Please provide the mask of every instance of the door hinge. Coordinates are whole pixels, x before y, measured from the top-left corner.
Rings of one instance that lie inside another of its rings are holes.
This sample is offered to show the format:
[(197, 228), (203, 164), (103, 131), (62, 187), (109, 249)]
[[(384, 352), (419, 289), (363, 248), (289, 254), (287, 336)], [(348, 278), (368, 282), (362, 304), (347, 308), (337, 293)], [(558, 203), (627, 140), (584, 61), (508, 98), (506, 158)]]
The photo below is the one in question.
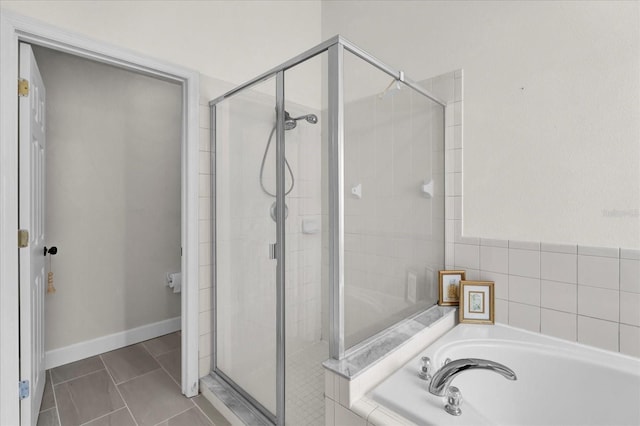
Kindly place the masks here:
[(269, 257), (272, 261), (273, 260), (277, 259), (277, 247), (276, 243), (273, 243), (269, 244)]
[(20, 79), (18, 82), (18, 95), (22, 97), (25, 97), (29, 95), (29, 81), (25, 79)]
[(18, 231), (18, 247), (20, 248), (24, 248), (28, 247), (29, 241), (29, 232), (30, 231), (21, 229), (19, 230)]
[(30, 388), (29, 381), (27, 380), (23, 380), (19, 382), (19, 396), (20, 400), (27, 399), (30, 395)]

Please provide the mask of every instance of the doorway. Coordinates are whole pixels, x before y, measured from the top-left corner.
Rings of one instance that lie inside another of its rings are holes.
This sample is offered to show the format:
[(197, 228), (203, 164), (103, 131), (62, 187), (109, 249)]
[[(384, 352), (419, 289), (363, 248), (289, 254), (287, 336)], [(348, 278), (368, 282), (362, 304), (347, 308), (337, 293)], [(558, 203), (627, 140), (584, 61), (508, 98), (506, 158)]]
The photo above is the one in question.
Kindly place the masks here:
[(1, 70), (0, 79), (3, 94), (0, 104), (0, 180), (2, 184), (0, 195), (0, 300), (0, 341), (2, 349), (0, 368), (3, 379), (0, 385), (0, 424), (20, 424), (20, 401), (16, 397), (16, 383), (21, 380), (19, 351), (18, 258), (17, 240), (18, 218), (17, 212), (18, 196), (18, 148), (17, 137), (18, 96), (3, 96), (15, 91), (18, 74), (18, 42), (27, 42), (107, 64), (176, 82), (181, 85), (180, 184), (181, 189), (180, 206), (181, 216), (180, 233), (182, 284), (180, 325), (182, 354), (180, 383), (183, 395), (192, 396), (198, 394), (198, 334), (197, 325), (198, 287), (197, 283), (198, 265), (198, 83), (198, 74), (192, 71), (69, 33), (47, 25), (3, 10), (0, 14), (2, 34), (0, 41)]
[(45, 158), (45, 213), (46, 245), (57, 247), (57, 255), (46, 255), (47, 268), (56, 290), (46, 296), (45, 331), (48, 368), (76, 361), (88, 352), (104, 352), (102, 347), (91, 348), (86, 342), (116, 333), (127, 335), (128, 330), (146, 326), (150, 338), (180, 329), (180, 289), (168, 286), (167, 275), (180, 272), (180, 150), (182, 93), (180, 85), (38, 46), (31, 46), (46, 88), (46, 125), (47, 147)]

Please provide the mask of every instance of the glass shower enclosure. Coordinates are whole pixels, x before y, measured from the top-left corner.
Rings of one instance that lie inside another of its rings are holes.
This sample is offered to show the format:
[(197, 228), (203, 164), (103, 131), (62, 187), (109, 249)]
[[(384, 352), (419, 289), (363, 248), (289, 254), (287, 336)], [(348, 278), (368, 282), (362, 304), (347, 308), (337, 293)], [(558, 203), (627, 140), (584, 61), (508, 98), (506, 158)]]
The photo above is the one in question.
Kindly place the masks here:
[(268, 422), (276, 424), (324, 424), (324, 385), (322, 360), (344, 358), (389, 326), (426, 309), (437, 301), (437, 271), (444, 268), (444, 155), (445, 103), (427, 89), (338, 35), (210, 102), (215, 161), (214, 182), (214, 297), (212, 374), (248, 403)]

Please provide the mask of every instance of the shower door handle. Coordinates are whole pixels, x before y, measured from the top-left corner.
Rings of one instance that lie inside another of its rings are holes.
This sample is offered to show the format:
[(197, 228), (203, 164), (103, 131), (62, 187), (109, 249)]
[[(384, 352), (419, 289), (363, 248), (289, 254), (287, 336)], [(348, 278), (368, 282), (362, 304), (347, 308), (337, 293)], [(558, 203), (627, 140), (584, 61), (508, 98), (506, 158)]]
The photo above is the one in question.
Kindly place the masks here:
[(270, 259), (274, 260), (277, 258), (276, 245), (278, 243), (273, 243), (269, 244), (269, 255)]

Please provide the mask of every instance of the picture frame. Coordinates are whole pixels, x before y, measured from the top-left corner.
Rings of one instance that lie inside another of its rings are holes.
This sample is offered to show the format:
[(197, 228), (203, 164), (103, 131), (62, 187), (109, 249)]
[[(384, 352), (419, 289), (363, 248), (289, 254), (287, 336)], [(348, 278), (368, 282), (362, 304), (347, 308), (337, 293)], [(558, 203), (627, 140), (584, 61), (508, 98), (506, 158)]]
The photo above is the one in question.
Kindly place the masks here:
[(494, 324), (495, 320), (495, 301), (494, 282), (490, 281), (482, 281), (462, 280), (460, 286), (459, 319), (460, 323)]
[(438, 304), (441, 306), (458, 306), (459, 302), (460, 288), (460, 282), (466, 279), (466, 272), (462, 270), (441, 270), (439, 273), (439, 295)]

